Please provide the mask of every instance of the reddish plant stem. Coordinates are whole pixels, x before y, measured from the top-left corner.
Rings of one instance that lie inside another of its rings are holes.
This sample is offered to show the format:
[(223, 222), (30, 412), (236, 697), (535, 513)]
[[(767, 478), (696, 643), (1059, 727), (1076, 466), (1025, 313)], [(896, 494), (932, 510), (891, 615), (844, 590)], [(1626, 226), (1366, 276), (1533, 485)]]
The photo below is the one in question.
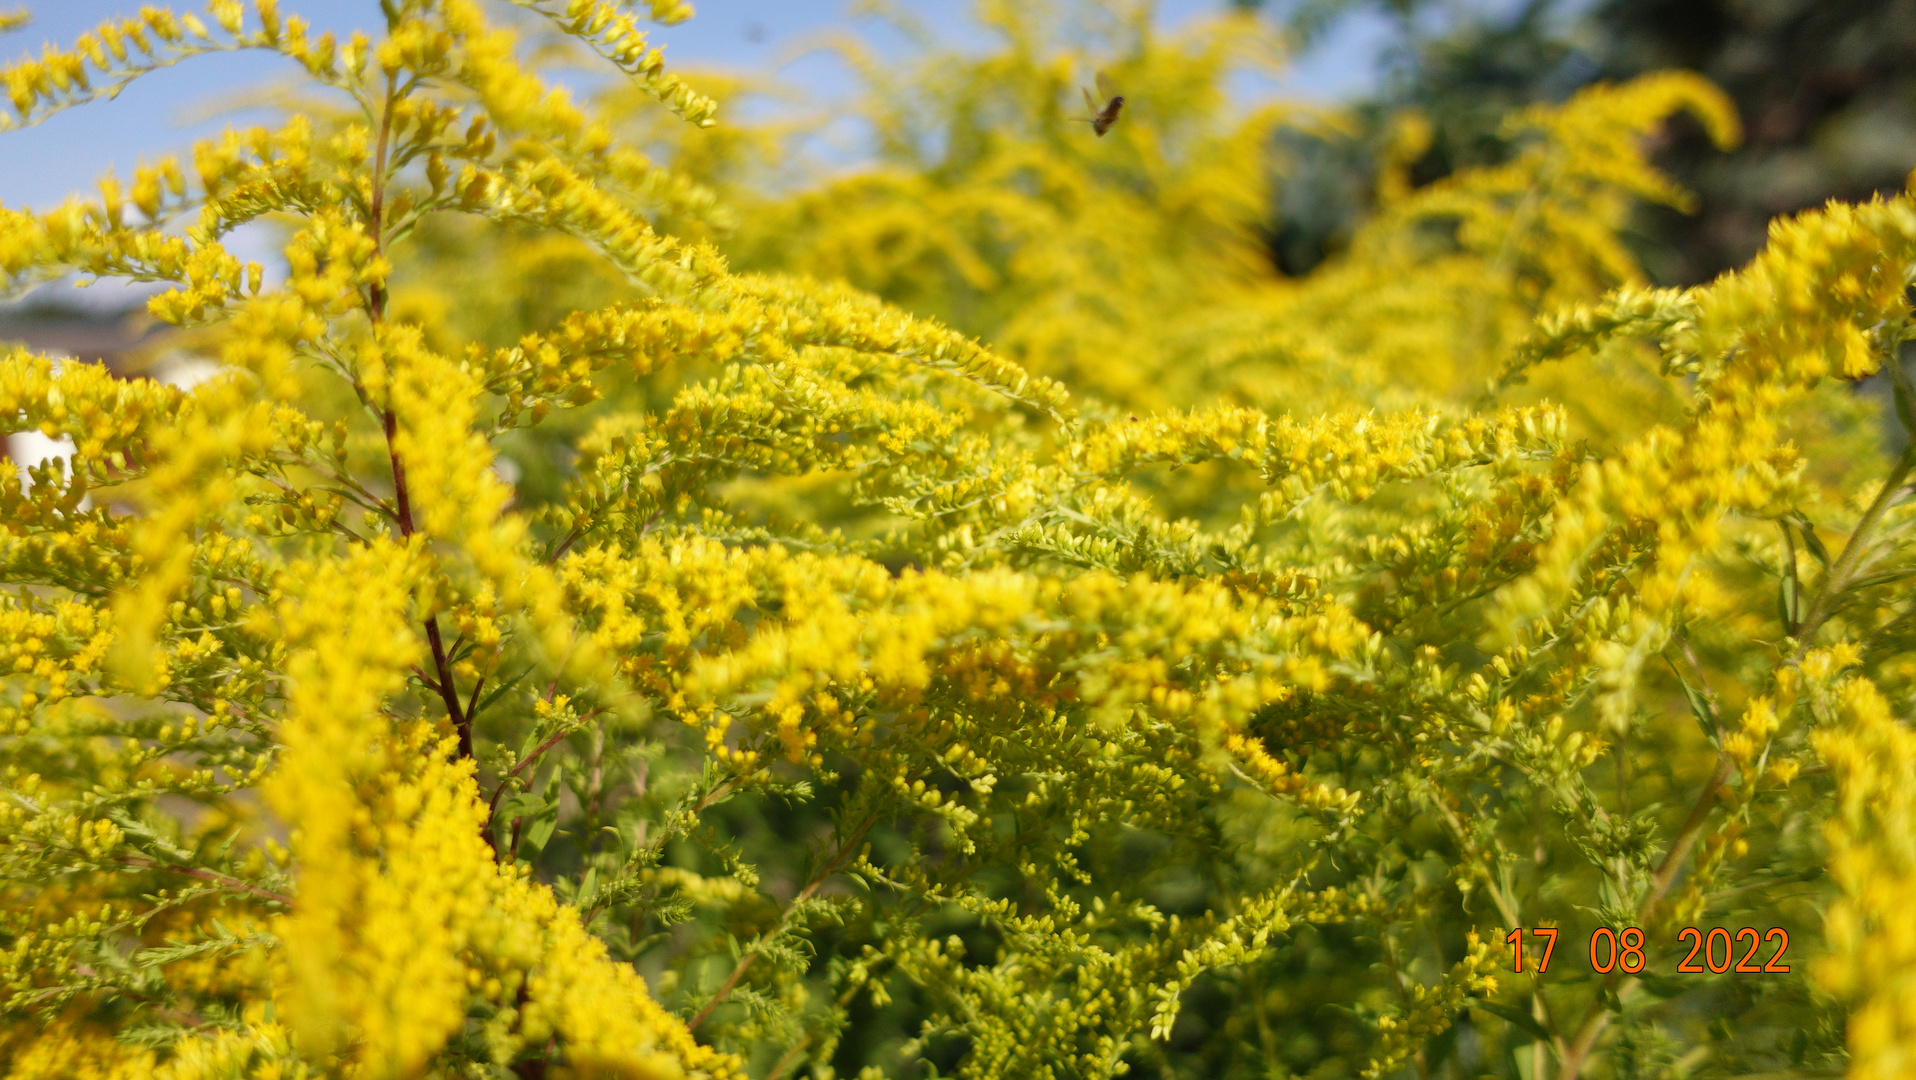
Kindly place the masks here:
[[(485, 683), (485, 675), (481, 674), (476, 680), (466, 704), (464, 714), (469, 727), (476, 711), (480, 694)], [(454, 651), (457, 651), (457, 642), (455, 642)]]
[(130, 867), (176, 873), (288, 906), (293, 906), (293, 898), (284, 894), (256, 886), (242, 880), (213, 871), (177, 864), (166, 863), (143, 856), (120, 856), (117, 861)]
[[(424, 624), (438, 679), (437, 688), (458, 736), (458, 757), (471, 758), (474, 752), (471, 725), (461, 705), (451, 673), (449, 659), (435, 615), (428, 615)], [(386, 105), (382, 111), (376, 148), (368, 217), (375, 259), (383, 255), (384, 202), (391, 141), (392, 99), (395, 87), (394, 76), (388, 76)], [(395, 515), (402, 537), (409, 538), (416, 532), (405, 467), (397, 446), (397, 419), (390, 400), (380, 412), (394, 480)], [(368, 287), (367, 308), (369, 321), (376, 327), (383, 322), (387, 296), (383, 282), (375, 281)]]
[[(540, 756), (565, 737), (581, 729), (570, 728), (555, 733), (542, 742), (527, 758), (512, 769), (500, 782), (488, 804), (488, 817), (486, 832), (490, 836), (491, 820), (499, 801), (508, 782), (534, 763)], [(607, 711), (607, 707), (602, 706), (580, 718), (581, 724)]]

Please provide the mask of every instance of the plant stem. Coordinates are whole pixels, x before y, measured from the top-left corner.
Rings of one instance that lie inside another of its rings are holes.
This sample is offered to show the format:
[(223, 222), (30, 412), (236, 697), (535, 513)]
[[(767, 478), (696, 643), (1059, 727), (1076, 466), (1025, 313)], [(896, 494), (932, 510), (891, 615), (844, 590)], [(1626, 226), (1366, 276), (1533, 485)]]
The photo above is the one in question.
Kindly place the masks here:
[(243, 880), (209, 870), (177, 864), (166, 863), (143, 856), (120, 856), (117, 861), (130, 867), (181, 874), (260, 898), (276, 902), (291, 907), (295, 901), (290, 896), (254, 885)]
[(778, 925), (743, 955), (715, 994), (687, 1024), (688, 1030), (696, 1030), (726, 998), (754, 963), (765, 942), (783, 931), (795, 910), (818, 890), (830, 876), (836, 872), (878, 818), (875, 810), (854, 832), (843, 841), (832, 857), (823, 864), (788, 906)]
[(1900, 494), (1916, 464), (1916, 453), (1906, 451), (1886, 479), (1881, 489), (1850, 536), (1808, 611), (1796, 636), (1799, 643), (1792, 662), (1799, 662), (1808, 650), (1810, 641), (1818, 627), (1832, 614), (1835, 598), (1848, 588), (1862, 558), (1869, 534), (1886, 514), (1896, 495)]
[[(489, 802), (489, 810), (486, 831), (490, 835), (491, 818), (508, 782), (536, 762), (540, 756), (567, 736), (581, 730), (580, 726), (573, 726), (556, 732), (543, 741), (529, 756), (512, 769), (500, 782)], [(608, 710), (609, 706), (600, 706), (579, 719), (579, 725), (582, 725)]]
[[(389, 74), (376, 145), (368, 217), (375, 258), (383, 256), (385, 191), (391, 150), (391, 124), (396, 85), (394, 76)], [(435, 614), (426, 616), (425, 629), (438, 677), (438, 689), (458, 736), (458, 757), (472, 758), (474, 750), (470, 721), (461, 706)], [(397, 448), (397, 418), (389, 400), (380, 413), (394, 480), (395, 517), (402, 537), (410, 538), (416, 531), (405, 467)], [(368, 288), (367, 319), (376, 327), (383, 323), (387, 294), (383, 282), (375, 281)]]

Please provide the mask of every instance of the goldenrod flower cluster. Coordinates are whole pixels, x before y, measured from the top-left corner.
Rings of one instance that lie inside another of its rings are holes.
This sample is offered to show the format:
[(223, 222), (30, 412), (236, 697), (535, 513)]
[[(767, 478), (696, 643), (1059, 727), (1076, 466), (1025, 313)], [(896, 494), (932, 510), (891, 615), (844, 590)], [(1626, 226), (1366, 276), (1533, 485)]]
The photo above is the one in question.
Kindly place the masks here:
[[(1226, 17), (1165, 37), (1145, 4), (980, 5), (1002, 48), (891, 64), (858, 52), (879, 160), (818, 181), (664, 62), (639, 25), (688, 17), (680, 1), (519, 0), (537, 19), (494, 22), (478, 0), (392, 0), (379, 39), (318, 37), (270, 0), (215, 0), (199, 15), (150, 9), (0, 71), (18, 127), (212, 50), (266, 49), (299, 62), (316, 96), (274, 127), (224, 134), (55, 209), (0, 208), (0, 268), (9, 293), (73, 275), (155, 283), (149, 312), (220, 373), (188, 390), (9, 347), (0, 357), (0, 431), (70, 439), (74, 452), (0, 481), (0, 1072), (23, 1077), (756, 1077), (949, 1074), (967, 1077), (1365, 1075), (1907, 1074), (1910, 1062), (1916, 759), (1904, 706), (1915, 687), (1915, 392), (1901, 366), (1916, 272), (1916, 202), (1907, 194), (1780, 220), (1750, 266), (1693, 290), (1651, 289), (1622, 239), (1633, 205), (1688, 199), (1648, 163), (1643, 138), (1681, 110), (1729, 145), (1735, 116), (1714, 87), (1679, 73), (1597, 88), (1511, 118), (1512, 159), (1413, 190), (1405, 170), (1428, 126), (1403, 116), (1372, 219), (1346, 253), (1303, 280), (1275, 277), (1256, 250), (1272, 130), (1337, 118), (1276, 108), (1232, 116), (1225, 82), (1279, 51), (1254, 21)], [(1725, 977), (1676, 971), (1683, 927), (1787, 931), (1787, 971)], [(590, 101), (541, 75), (513, 27), (540, 26), (609, 64), (620, 87)], [(1095, 61), (1133, 101), (1107, 140), (1087, 139), (1064, 103)], [(272, 285), (221, 238), (264, 221), (282, 230), (288, 276)], [(1635, 927), (1646, 937), (1646, 971), (1585, 964), (1593, 933)], [(1545, 973), (1534, 927), (1562, 936)]]

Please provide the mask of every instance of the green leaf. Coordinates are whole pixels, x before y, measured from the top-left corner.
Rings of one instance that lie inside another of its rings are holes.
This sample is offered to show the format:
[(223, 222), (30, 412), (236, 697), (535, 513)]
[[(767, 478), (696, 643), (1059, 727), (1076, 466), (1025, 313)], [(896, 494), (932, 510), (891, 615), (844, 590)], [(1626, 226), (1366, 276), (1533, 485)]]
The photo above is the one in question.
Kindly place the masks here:
[(1786, 559), (1778, 595), (1778, 612), (1787, 634), (1794, 636), (1800, 628), (1803, 614), (1801, 593), (1793, 558)]
[(1910, 438), (1912, 447), (1916, 447), (1916, 390), (1912, 390), (1907, 373), (1903, 369), (1901, 361), (1898, 357), (1888, 364), (1892, 378), (1895, 408), (1906, 435)]
[(523, 792), (513, 796), (502, 803), (494, 820), (495, 838), (503, 844), (509, 842), (514, 822), (525, 821), (520, 830), (520, 845), (511, 854), (516, 856), (520, 849), (529, 848), (532, 855), (540, 852), (556, 828), (557, 800), (529, 792)]
[(494, 821), (508, 825), (518, 818), (533, 816), (540, 812), (545, 806), (545, 800), (538, 795), (528, 792), (523, 792), (511, 796), (499, 805)]
[(1792, 511), (1791, 518), (1795, 523), (1811, 555), (1826, 569), (1830, 566), (1830, 557), (1826, 548), (1818, 536), (1815, 526), (1803, 511)]
[(1454, 1048), (1459, 1035), (1458, 1021), (1461, 1016), (1454, 1016), (1445, 1030), (1430, 1038), (1425, 1045), (1425, 1068), (1433, 1072), (1447, 1060)]
[(1713, 740), (1719, 737), (1719, 720), (1713, 707), (1705, 696), (1678, 671), (1677, 677), (1693, 714), (1706, 734)]
[(522, 742), (514, 761), (522, 764), (537, 747), (543, 736), (541, 729), (535, 726)]
[(1916, 575), (1916, 568), (1901, 568), (1863, 576), (1851, 579), (1844, 592), (1849, 592), (1905, 580)]
[(558, 807), (556, 801), (546, 805), (540, 813), (530, 819), (522, 837), (522, 847), (528, 847), (534, 855), (542, 851), (556, 829)]
[[(476, 716), (523, 680), (533, 669), (529, 667), (509, 680), (497, 686), (483, 697), (471, 711), (472, 716)], [(529, 752), (536, 742), (530, 742), (521, 753), (521, 760)], [(535, 730), (532, 737), (536, 739), (538, 734)]]
[(1635, 976), (1640, 986), (1648, 993), (1660, 999), (1666, 999), (1680, 995), (1694, 988), (1695, 984), (1681, 979), (1658, 975), (1647, 971)]
[(1550, 1035), (1537, 1019), (1526, 1012), (1503, 1004), (1487, 1001), (1472, 1002), (1471, 1006), (1501, 1018), (1538, 1040), (1549, 1042)]
[(611, 833), (620, 853), (620, 863), (622, 867), (631, 862), (633, 855), (632, 838), (627, 830), (611, 825), (601, 826), (601, 832)]

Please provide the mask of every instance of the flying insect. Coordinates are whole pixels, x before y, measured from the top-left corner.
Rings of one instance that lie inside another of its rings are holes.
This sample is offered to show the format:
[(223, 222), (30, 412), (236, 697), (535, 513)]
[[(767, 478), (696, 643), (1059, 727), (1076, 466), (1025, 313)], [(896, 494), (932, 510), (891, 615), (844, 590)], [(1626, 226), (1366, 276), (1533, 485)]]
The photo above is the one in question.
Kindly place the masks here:
[(1117, 92), (1115, 85), (1105, 72), (1100, 69), (1095, 75), (1098, 94), (1095, 98), (1087, 87), (1082, 89), (1087, 105), (1094, 115), (1087, 117), (1070, 118), (1077, 121), (1090, 123), (1095, 134), (1100, 137), (1104, 136), (1117, 121), (1125, 105), (1125, 98)]

